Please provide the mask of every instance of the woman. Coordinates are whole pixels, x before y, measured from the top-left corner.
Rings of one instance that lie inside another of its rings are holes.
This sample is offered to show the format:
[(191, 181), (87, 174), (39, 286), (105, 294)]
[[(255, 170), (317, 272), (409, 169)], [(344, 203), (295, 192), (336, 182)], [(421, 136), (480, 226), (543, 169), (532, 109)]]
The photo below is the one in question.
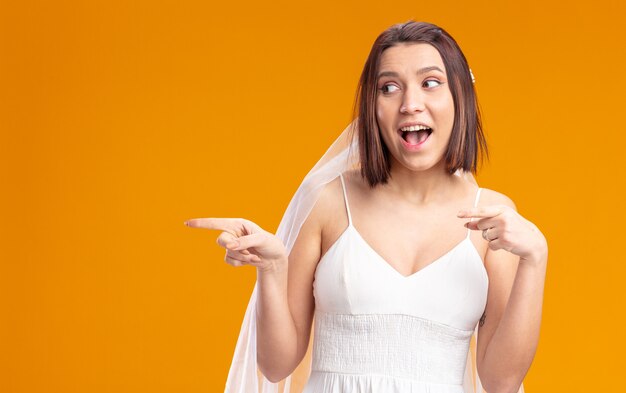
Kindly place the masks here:
[[(315, 320), (312, 367), (304, 392), (471, 392), (484, 388), (489, 392), (518, 392), (533, 359), (538, 342), (547, 258), (547, 242), (536, 226), (518, 214), (513, 201), (501, 193), (476, 186), (470, 173), (476, 171), (480, 151), (486, 151), (471, 72), (458, 45), (444, 30), (432, 24), (412, 22), (391, 26), (376, 39), (359, 83), (358, 118), (340, 137), (305, 179), (290, 204), (275, 236), (245, 219), (208, 218), (188, 220), (188, 226), (222, 230), (217, 242), (227, 250), (225, 261), (236, 266), (248, 264), (257, 267), (257, 280), (227, 384), (227, 391), (257, 391), (256, 370), (261, 370), (267, 391), (292, 373), (305, 356)], [(470, 351), (473, 332), (478, 334), (474, 352)], [(351, 148), (358, 144), (358, 156)]]

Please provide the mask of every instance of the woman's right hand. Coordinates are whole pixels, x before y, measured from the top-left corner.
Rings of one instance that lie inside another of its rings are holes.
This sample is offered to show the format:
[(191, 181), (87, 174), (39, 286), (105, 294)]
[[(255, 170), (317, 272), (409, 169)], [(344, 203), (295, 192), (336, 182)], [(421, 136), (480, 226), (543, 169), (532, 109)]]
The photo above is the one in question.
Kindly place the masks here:
[(252, 221), (241, 218), (196, 218), (185, 221), (185, 224), (190, 227), (219, 230), (223, 232), (217, 237), (217, 243), (226, 249), (225, 261), (233, 266), (240, 266), (248, 264), (256, 267), (262, 271), (272, 271), (284, 268), (287, 262), (287, 254), (286, 249), (281, 240), (275, 235), (264, 230)]

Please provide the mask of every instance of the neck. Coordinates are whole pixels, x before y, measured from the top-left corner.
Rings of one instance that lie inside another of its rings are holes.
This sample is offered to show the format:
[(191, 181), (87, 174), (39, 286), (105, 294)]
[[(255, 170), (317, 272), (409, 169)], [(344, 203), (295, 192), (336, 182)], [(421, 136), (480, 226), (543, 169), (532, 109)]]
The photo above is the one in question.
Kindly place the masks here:
[(449, 190), (454, 183), (454, 176), (447, 173), (445, 166), (445, 160), (442, 160), (434, 166), (425, 170), (412, 170), (394, 161), (391, 167), (391, 175), (385, 187), (388, 191), (393, 193), (415, 205), (425, 205), (445, 199), (445, 196), (449, 194)]

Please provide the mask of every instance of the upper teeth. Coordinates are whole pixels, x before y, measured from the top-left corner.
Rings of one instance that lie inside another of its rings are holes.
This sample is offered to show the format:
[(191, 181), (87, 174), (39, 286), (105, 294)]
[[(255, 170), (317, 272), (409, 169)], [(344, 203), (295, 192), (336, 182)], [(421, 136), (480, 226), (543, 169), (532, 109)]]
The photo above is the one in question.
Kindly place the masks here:
[(422, 125), (416, 125), (414, 126), (402, 127), (400, 130), (404, 132), (409, 131), (416, 131), (430, 129), (429, 127)]

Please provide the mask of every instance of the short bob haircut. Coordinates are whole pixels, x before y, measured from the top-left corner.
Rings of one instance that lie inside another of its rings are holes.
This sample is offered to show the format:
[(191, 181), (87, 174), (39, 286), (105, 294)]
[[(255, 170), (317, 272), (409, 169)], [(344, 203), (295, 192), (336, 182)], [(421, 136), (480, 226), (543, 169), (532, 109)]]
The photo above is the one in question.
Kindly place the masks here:
[(465, 57), (455, 40), (443, 29), (433, 24), (411, 21), (393, 25), (379, 35), (373, 45), (363, 69), (358, 86), (353, 111), (353, 117), (357, 117), (356, 130), (352, 130), (352, 137), (357, 131), (358, 137), (359, 154), (361, 161), (361, 176), (368, 181), (371, 189), (380, 183), (386, 184), (390, 174), (391, 163), (389, 150), (382, 140), (376, 116), (377, 85), (381, 54), (387, 49), (400, 43), (427, 43), (437, 49), (445, 66), (455, 110), (453, 127), (447, 150), (445, 154), (446, 169), (451, 175), (459, 169), (476, 173), (479, 157), (482, 165), (483, 156), (488, 157), (487, 144), (483, 133), (480, 112), (474, 88), (471, 72)]

